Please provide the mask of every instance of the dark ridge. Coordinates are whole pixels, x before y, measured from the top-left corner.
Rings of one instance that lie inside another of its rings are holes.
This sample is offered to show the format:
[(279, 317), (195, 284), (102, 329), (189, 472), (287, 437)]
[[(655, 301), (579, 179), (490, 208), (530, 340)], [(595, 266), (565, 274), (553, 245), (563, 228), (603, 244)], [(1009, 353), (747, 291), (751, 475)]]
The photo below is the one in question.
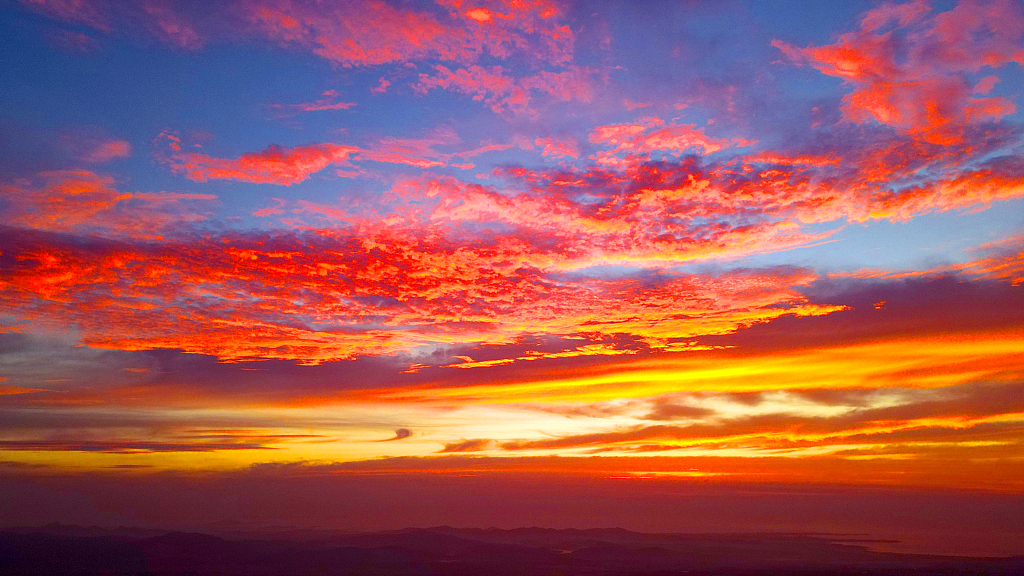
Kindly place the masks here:
[(646, 534), (617, 529), (569, 530), (526, 528), (511, 530), (442, 527), (353, 534), (341, 531), (272, 529), (261, 535), (258, 530), (217, 534), (165, 531), (154, 535), (151, 530), (86, 528), (53, 524), (39, 528), (8, 529), (0, 534), (0, 575), (147, 576), (191, 575), (196, 576), (479, 576), (669, 576), (685, 574), (691, 576), (785, 576), (923, 576), (950, 575), (1024, 576), (1024, 558), (975, 558), (875, 552), (863, 545), (866, 539), (849, 535), (805, 534)]

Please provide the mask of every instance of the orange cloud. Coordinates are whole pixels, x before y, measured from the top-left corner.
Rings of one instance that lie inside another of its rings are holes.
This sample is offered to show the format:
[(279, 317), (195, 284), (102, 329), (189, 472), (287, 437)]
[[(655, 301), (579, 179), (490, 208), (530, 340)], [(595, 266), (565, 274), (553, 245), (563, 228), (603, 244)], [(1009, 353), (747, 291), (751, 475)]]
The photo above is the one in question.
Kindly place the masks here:
[(486, 22), (492, 20), (493, 16), (492, 12), (485, 8), (473, 8), (465, 12), (465, 17), (481, 22)]
[(989, 257), (959, 265), (955, 267), (956, 271), (966, 274), (976, 275), (983, 278), (1010, 281), (1015, 287), (1024, 283), (1024, 235), (1021, 235), (982, 245), (977, 250), (993, 253)]
[[(41, 389), (24, 388), (0, 384), (0, 396), (8, 395), (27, 394), (41, 391)], [(0, 378), (0, 383), (7, 379), (5, 378)]]

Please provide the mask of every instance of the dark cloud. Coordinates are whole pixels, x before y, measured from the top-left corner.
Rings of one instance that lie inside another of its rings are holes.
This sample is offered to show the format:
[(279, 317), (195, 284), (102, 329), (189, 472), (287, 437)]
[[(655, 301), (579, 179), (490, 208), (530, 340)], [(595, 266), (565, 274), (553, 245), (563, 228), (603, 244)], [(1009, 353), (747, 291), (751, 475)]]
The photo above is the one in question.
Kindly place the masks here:
[(388, 442), (400, 440), (408, 438), (412, 435), (412, 431), (408, 429), (404, 428), (400, 428), (395, 430), (395, 436), (391, 438), (377, 441), (380, 442)]
[(644, 418), (650, 420), (700, 419), (714, 414), (714, 410), (686, 404), (681, 404), (677, 402), (665, 399), (660, 399), (653, 403), (651, 411)]
[(494, 444), (494, 440), (484, 439), (469, 439), (458, 442), (445, 444), (443, 449), (438, 452), (440, 453), (474, 452), (484, 450)]
[[(968, 334), (973, 332), (1000, 331), (1024, 325), (1024, 288), (1005, 281), (972, 280), (948, 274), (902, 279), (860, 279), (833, 277), (822, 278), (804, 290), (813, 302), (844, 303), (848, 309), (820, 317), (782, 317), (770, 323), (757, 324), (729, 335), (701, 337), (700, 341), (707, 344), (733, 346), (752, 352), (846, 344), (897, 337), (903, 338), (942, 334)], [(884, 300), (886, 305), (876, 309), (875, 304)]]

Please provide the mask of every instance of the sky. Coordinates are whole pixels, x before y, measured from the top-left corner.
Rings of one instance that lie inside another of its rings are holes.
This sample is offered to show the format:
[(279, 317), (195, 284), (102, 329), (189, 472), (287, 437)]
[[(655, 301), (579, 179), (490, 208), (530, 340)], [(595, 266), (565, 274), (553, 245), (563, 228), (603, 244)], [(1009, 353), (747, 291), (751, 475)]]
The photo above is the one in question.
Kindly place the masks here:
[[(492, 502), (504, 493), (540, 494), (515, 512), (495, 506), (490, 517), (465, 508), (456, 521), (474, 524), (627, 524), (632, 528), (700, 529), (668, 506), (690, 490), (726, 490), (736, 511), (750, 494), (845, 494), (850, 503), (888, 489), (886, 503), (865, 505), (879, 513), (911, 494), (950, 514), (971, 497), (1018, 500), (1024, 492), (1024, 248), (1024, 5), (1014, 0), (936, 2), (435, 0), (223, 0), (23, 0), (7, 2), (0, 19), (0, 348), (0, 477), (11, 488), (0, 507), (17, 521), (199, 522), (175, 506), (200, 483), (209, 502), (222, 502), (224, 485), (277, 486), (256, 515), (243, 495), (202, 518), (302, 522), (373, 525), (374, 510), (404, 510), (389, 522), (409, 525), (445, 519), (446, 506), (406, 507), (415, 492), (423, 502)], [(370, 490), (359, 517), (325, 519), (308, 500), (323, 480)], [(705, 524), (713, 529), (793, 528), (800, 513), (789, 505)], [(552, 502), (588, 491), (625, 507), (607, 515), (552, 507)], [(981, 526), (1003, 507), (989, 503), (971, 513)], [(626, 514), (630, 497), (645, 502), (645, 522)], [(124, 495), (145, 485), (157, 505)], [(1024, 526), (1006, 518), (990, 525), (1024, 532)], [(409, 499), (380, 496), (402, 486)]]

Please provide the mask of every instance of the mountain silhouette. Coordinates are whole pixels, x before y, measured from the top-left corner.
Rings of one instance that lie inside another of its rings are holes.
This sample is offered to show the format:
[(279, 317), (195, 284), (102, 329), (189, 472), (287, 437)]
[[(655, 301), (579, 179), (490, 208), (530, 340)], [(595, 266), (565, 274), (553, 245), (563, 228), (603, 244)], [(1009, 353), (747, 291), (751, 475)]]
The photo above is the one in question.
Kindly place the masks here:
[(326, 530), (234, 530), (215, 534), (167, 531), (153, 535), (154, 530), (84, 528), (51, 524), (40, 528), (9, 529), (0, 533), (0, 575), (139, 576), (339, 576), (343, 575), (408, 576), (656, 576), (769, 575), (930, 576), (939, 574), (1024, 576), (1024, 557), (1000, 558), (974, 558), (880, 552), (867, 548), (872, 541), (848, 536), (809, 534), (647, 534), (615, 529), (567, 530), (532, 528), (509, 530), (441, 527), (368, 533), (354, 533)]

